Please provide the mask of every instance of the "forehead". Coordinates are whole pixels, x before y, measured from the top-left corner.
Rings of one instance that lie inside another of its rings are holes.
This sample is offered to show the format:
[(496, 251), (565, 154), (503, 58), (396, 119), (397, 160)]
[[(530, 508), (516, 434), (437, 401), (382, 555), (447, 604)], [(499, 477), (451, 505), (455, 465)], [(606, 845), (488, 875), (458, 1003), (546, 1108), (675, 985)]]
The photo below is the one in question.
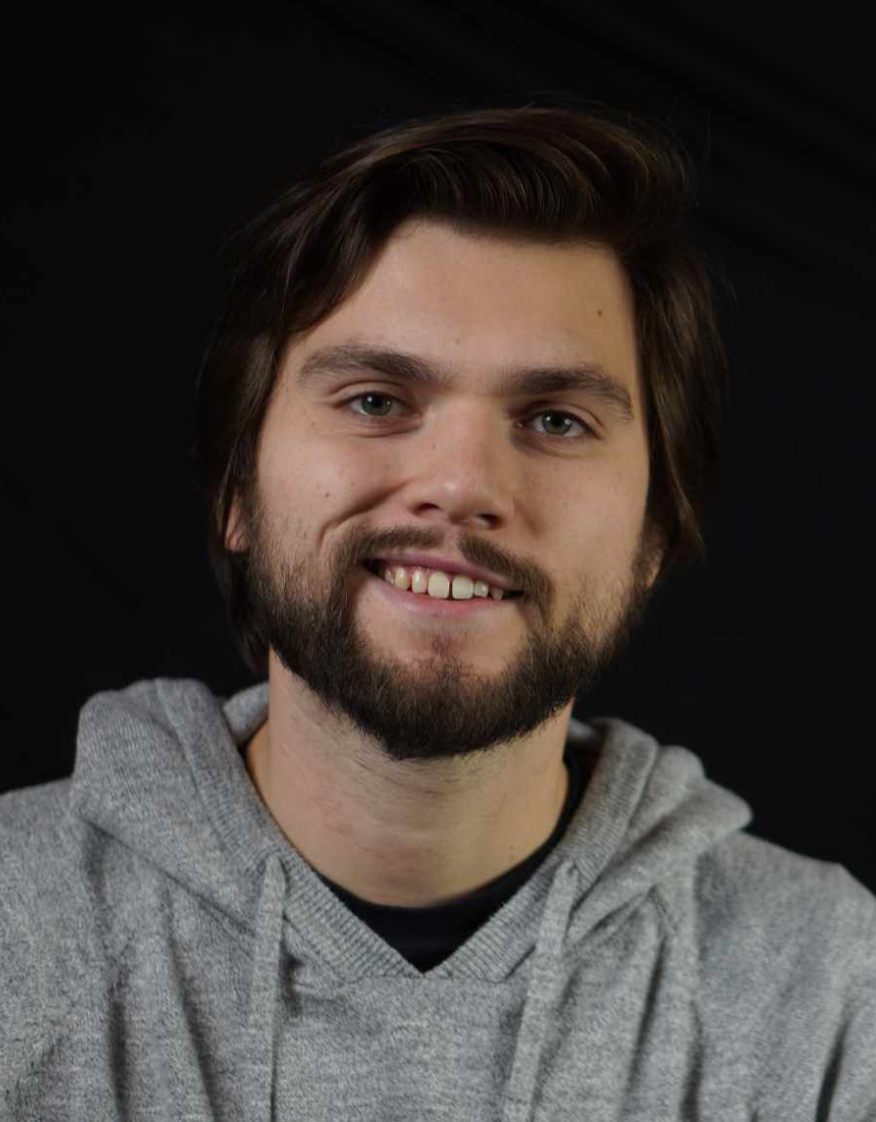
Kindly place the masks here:
[(599, 365), (627, 387), (635, 404), (641, 400), (633, 298), (626, 272), (611, 249), (577, 242), (558, 245), (526, 242), (493, 235), (461, 233), (443, 223), (419, 220), (404, 223), (383, 246), (364, 281), (333, 313), (293, 345), (288, 357), (299, 370), (313, 352), (354, 338), (420, 355), (436, 366), (456, 372), (460, 384), (487, 393), (497, 384), (498, 373), (513, 367), (563, 365), (581, 362)]

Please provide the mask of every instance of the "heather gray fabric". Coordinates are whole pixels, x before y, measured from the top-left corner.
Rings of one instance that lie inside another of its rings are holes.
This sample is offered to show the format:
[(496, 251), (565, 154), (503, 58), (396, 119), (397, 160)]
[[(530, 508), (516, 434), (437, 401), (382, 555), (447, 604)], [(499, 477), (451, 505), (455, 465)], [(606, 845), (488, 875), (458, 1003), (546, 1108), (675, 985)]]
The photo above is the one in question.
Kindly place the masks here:
[(73, 777), (0, 796), (0, 1117), (6, 1122), (132, 1120), (350, 1122), (572, 1122), (663, 1122), (859, 1122), (876, 1119), (876, 898), (841, 867), (800, 856), (744, 832), (752, 813), (741, 799), (708, 780), (696, 756), (613, 717), (572, 724), (569, 744), (598, 757), (592, 777), (561, 839), (504, 905), (437, 967), (422, 973), (350, 911), (286, 840), (250, 783), (239, 749), (266, 716), (266, 682), (224, 701), (195, 679), (160, 679), (93, 696), (82, 710)]

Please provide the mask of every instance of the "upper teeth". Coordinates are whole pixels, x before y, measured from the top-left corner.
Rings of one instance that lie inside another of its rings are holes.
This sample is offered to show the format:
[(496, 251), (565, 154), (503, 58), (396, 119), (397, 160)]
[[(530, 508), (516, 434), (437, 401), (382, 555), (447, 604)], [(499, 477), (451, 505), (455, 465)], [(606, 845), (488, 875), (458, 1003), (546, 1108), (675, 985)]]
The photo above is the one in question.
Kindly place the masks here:
[(443, 571), (416, 566), (408, 567), (378, 561), (378, 572), (387, 582), (402, 590), (409, 590), (415, 593), (427, 594), (435, 598), (448, 599), (452, 595), (452, 599), (470, 599), (473, 595), (477, 597), (491, 597), (497, 600), (502, 599), (504, 594), (503, 590), (480, 580), (473, 581), (469, 576), (462, 574), (449, 575)]

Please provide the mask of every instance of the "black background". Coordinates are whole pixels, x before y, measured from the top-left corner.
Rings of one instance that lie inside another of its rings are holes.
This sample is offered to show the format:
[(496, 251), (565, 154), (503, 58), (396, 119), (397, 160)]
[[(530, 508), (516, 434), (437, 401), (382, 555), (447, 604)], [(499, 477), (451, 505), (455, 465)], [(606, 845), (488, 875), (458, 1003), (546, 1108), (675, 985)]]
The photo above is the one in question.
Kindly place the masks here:
[(203, 517), (188, 465), (196, 372), (226, 279), (217, 257), (221, 242), (295, 176), (330, 150), (407, 117), (435, 111), (569, 95), (668, 120), (695, 159), (700, 180), (695, 229), (731, 280), (736, 297), (721, 302), (734, 382), (724, 441), (723, 483), (708, 520), (709, 563), (673, 588), (627, 657), (577, 716), (616, 714), (701, 755), (709, 775), (751, 802), (754, 832), (795, 851), (842, 864), (876, 890), (868, 531), (872, 513), (872, 267), (876, 238), (872, 206), (876, 152), (869, 34), (843, 9), (762, 9), (741, 19), (694, 3), (634, 7), (554, 1), (541, 4), (330, 3), (246, 8), (208, 20), (125, 6), (114, 16), (72, 10), (6, 16), (2, 69), (2, 428), (3, 578), (6, 654), (0, 725), (3, 745), (0, 790), (26, 786), (72, 773), (78, 709), (91, 693), (156, 676), (196, 677), (226, 695), (252, 681), (232, 644), (207, 567)]

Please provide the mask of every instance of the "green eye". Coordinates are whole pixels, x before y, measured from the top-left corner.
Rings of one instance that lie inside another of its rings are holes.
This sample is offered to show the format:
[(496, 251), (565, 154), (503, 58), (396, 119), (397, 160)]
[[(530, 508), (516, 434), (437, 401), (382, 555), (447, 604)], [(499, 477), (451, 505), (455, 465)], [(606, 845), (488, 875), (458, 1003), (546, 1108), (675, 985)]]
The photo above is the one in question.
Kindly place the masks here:
[[(568, 441), (596, 438), (597, 434), (593, 427), (574, 414), (551, 408), (538, 410), (532, 417), (547, 417), (557, 419), (564, 428), (561, 432), (546, 431), (537, 435), (556, 437)], [(382, 412), (365, 412), (355, 409), (354, 413), (360, 417), (376, 421), (386, 419), (393, 403), (405, 404), (398, 398), (382, 391), (366, 391), (347, 400), (343, 404), (348, 407), (360, 402), (364, 404), (367, 400), (385, 403), (388, 408)], [(570, 423), (581, 427), (584, 433), (570, 435)]]
[[(352, 400), (381, 399), (386, 402), (390, 402), (394, 400), (390, 395), (374, 391), (369, 391)], [(375, 414), (365, 414), (371, 416)], [(379, 414), (382, 416), (386, 414)]]
[[(556, 418), (560, 419), (562, 423), (574, 422), (577, 419), (572, 417), (568, 414), (565, 414), (555, 410), (545, 410), (535, 416)], [(562, 433), (556, 434), (549, 432), (549, 435), (565, 435), (568, 431), (568, 426)]]

